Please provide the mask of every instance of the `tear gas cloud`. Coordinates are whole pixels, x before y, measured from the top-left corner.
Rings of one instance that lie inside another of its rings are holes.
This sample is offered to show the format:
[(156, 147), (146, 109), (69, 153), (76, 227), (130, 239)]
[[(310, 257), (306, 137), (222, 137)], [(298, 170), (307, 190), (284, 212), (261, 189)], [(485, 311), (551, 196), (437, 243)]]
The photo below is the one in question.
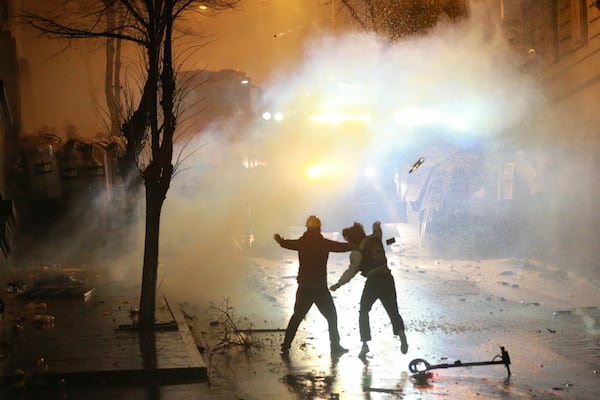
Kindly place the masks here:
[[(459, 25), (441, 25), (428, 35), (392, 44), (372, 34), (356, 33), (317, 35), (306, 41), (302, 61), (292, 67), (276, 69), (263, 86), (262, 105), (280, 108), (292, 117), (277, 125), (256, 121), (243, 129), (237, 124), (215, 124), (195, 135), (189, 143), (178, 142), (174, 153), (182, 156), (164, 206), (161, 223), (159, 281), (199, 302), (218, 301), (245, 289), (243, 276), (251, 267), (241, 251), (253, 235), (256, 254), (268, 256), (279, 248), (271, 237), (276, 231), (290, 238), (300, 234), (308, 214), (321, 214), (325, 232), (337, 232), (357, 219), (368, 227), (375, 218), (387, 222), (383, 204), (379, 209), (382, 214), (363, 214), (360, 208), (345, 201), (348, 188), (355, 187), (364, 166), (393, 166), (387, 184), (394, 186), (394, 173), (401, 172), (404, 187), (411, 184), (407, 176), (410, 166), (422, 156), (426, 161), (409, 179), (422, 177), (460, 148), (478, 148), (476, 165), (481, 169), (479, 194), (497, 187), (498, 167), (505, 162), (515, 163), (515, 173), (530, 194), (523, 200), (515, 201), (502, 217), (508, 227), (490, 227), (506, 237), (492, 237), (489, 246), (499, 245), (493, 256), (561, 256), (569, 260), (569, 267), (592, 265), (592, 250), (598, 247), (595, 162), (572, 146), (561, 127), (568, 121), (572, 131), (591, 132), (592, 126), (579, 126), (575, 115), (567, 112), (549, 118), (540, 84), (533, 75), (521, 72), (522, 59), (510, 51), (498, 27), (479, 14), (486, 11), (474, 8), (471, 19)], [(370, 120), (335, 125), (317, 124), (298, 118), (326, 108), (337, 101), (350, 109), (369, 112)], [(137, 227), (131, 252), (117, 260), (111, 260), (121, 277), (141, 277), (144, 227)], [(351, 85), (341, 98), (329, 92), (331, 81)], [(319, 164), (325, 172), (317, 180), (306, 175), (308, 166)], [(499, 242), (518, 236), (518, 252)], [(457, 257), (466, 257), (457, 246)]]
[[(538, 131), (530, 125), (523, 131), (522, 121), (544, 110), (544, 99), (538, 82), (520, 70), (522, 60), (511, 52), (497, 27), (478, 24), (481, 18), (474, 18), (462, 25), (442, 26), (428, 36), (391, 44), (374, 35), (354, 33), (313, 38), (306, 43), (303, 61), (293, 69), (277, 70), (263, 88), (265, 104), (278, 106), (295, 115), (306, 115), (325, 104), (306, 97), (307, 87), (334, 77), (339, 81), (359, 83), (363, 90), (355, 107), (367, 105), (378, 113), (386, 115), (415, 115), (415, 110), (423, 110), (421, 116), (433, 116), (434, 120), (419, 124), (391, 118), (371, 121), (360, 128), (350, 124), (341, 126), (313, 125), (299, 120), (270, 126), (258, 123), (234, 135), (218, 125), (199, 134), (184, 152), (197, 148), (183, 163), (168, 195), (163, 215), (161, 239), (161, 259), (165, 264), (163, 271), (177, 288), (189, 294), (196, 293), (204, 299), (218, 299), (236, 291), (248, 266), (239, 252), (245, 234), (254, 234), (257, 248), (272, 250), (277, 248), (271, 236), (276, 232), (286, 235), (295, 226), (294, 234), (300, 233), (306, 216), (312, 213), (333, 215), (343, 207), (343, 192), (356, 181), (361, 166), (393, 158), (406, 171), (420, 155), (433, 164), (437, 153), (438, 161), (451, 149), (475, 142), (484, 143), (482, 166), (493, 165), (492, 181), (481, 183), (485, 189), (496, 184), (498, 162), (503, 160), (494, 150), (502, 149), (506, 159), (521, 165), (519, 172), (524, 180), (529, 167), (529, 188), (540, 184), (547, 195), (514, 203), (517, 213), (505, 215), (512, 225), (505, 234), (511, 236), (519, 232), (521, 256), (536, 256), (553, 249), (555, 254), (568, 255), (574, 264), (583, 265), (589, 261), (592, 247), (598, 244), (588, 220), (597, 218), (589, 192), (594, 188), (593, 165), (562, 164), (568, 161), (560, 132)], [(369, 227), (371, 222), (358, 209), (344, 218), (324, 218), (324, 231), (335, 232), (357, 220)], [(306, 179), (305, 166), (317, 161), (326, 163), (333, 176), (320, 183)], [(583, 233), (581, 241), (564, 230)], [(549, 162), (557, 172), (549, 175), (545, 169)], [(256, 161), (259, 167), (247, 169), (248, 161)], [(521, 151), (521, 160), (514, 161), (514, 151)], [(539, 142), (546, 140), (546, 144), (540, 152)], [(217, 155), (218, 163), (206, 162)], [(500, 257), (516, 254), (509, 250)], [(551, 181), (541, 182), (542, 177), (550, 177)]]

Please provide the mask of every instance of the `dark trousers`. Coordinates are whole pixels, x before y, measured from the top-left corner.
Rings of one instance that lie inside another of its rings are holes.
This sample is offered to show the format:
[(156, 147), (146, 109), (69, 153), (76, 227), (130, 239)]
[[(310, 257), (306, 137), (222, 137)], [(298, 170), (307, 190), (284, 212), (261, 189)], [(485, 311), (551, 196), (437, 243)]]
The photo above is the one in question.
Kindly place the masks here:
[(394, 279), (390, 273), (384, 273), (368, 277), (365, 283), (360, 301), (359, 318), (359, 330), (361, 341), (365, 342), (371, 340), (371, 334), (369, 317), (369, 313), (375, 301), (380, 300), (391, 321), (393, 329), (393, 333), (397, 335), (404, 331), (404, 322), (398, 311), (397, 297)]
[(289, 348), (296, 334), (298, 328), (301, 322), (304, 318), (313, 304), (316, 304), (319, 310), (328, 322), (330, 345), (334, 347), (339, 345), (340, 338), (338, 330), (337, 317), (336, 309), (331, 295), (327, 287), (309, 287), (299, 286), (296, 293), (294, 312), (289, 321), (282, 346)]

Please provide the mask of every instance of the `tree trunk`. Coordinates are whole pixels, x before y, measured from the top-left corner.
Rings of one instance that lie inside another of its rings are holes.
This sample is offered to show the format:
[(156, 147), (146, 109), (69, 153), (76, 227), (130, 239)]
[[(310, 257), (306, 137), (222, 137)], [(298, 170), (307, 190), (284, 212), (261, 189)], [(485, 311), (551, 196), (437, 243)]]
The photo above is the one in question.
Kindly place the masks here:
[[(145, 243), (139, 325), (139, 329), (152, 329), (155, 324), (155, 312), (157, 275), (159, 254), (159, 234), (161, 210), (172, 178), (173, 171), (172, 158), (173, 148), (172, 144), (175, 124), (173, 98), (175, 88), (172, 67), (171, 37), (173, 19), (166, 18), (162, 20), (159, 15), (150, 15), (150, 20), (156, 24), (149, 24), (150, 42), (148, 49), (149, 68), (148, 73), (148, 88), (153, 95), (149, 96), (149, 115), (151, 159), (143, 174), (146, 187), (146, 236)], [(163, 11), (164, 15), (172, 16), (173, 8), (173, 1), (167, 1)], [(163, 119), (162, 136), (159, 125), (159, 114)], [(164, 50), (161, 58), (160, 53), (161, 45)], [(161, 96), (160, 104), (156, 93)]]
[[(116, 132), (121, 120), (116, 118), (122, 110), (120, 80), (121, 39), (131, 42), (143, 49), (147, 58), (147, 77), (138, 108), (119, 128), (127, 140), (126, 150), (121, 164), (127, 188), (140, 182), (137, 178), (141, 175), (145, 184), (146, 196), (146, 227), (138, 326), (142, 329), (154, 329), (155, 317), (161, 210), (173, 176), (173, 141), (176, 124), (175, 104), (176, 100), (176, 87), (174, 77), (172, 47), (173, 23), (184, 11), (195, 8), (198, 2), (187, 0), (155, 0), (129, 1), (102, 0), (104, 7), (88, 11), (85, 7), (81, 9), (83, 21), (72, 24), (58, 22), (63, 15), (54, 20), (27, 12), (23, 13), (23, 22), (44, 33), (70, 39), (97, 38), (106, 38), (106, 97), (112, 124), (111, 131)], [(233, 8), (240, 0), (206, 1), (214, 10)], [(141, 174), (133, 168), (139, 168), (140, 153), (150, 150), (149, 157), (144, 157), (145, 168)], [(93, 23), (87, 31), (79, 25), (85, 26), (84, 21)], [(102, 18), (106, 18), (107, 26), (100, 29)]]
[(140, 329), (152, 329), (155, 324), (155, 310), (158, 261), (160, 216), (164, 197), (160, 190), (160, 177), (161, 173), (160, 158), (159, 110), (157, 96), (159, 92), (160, 72), (160, 47), (162, 39), (160, 34), (159, 17), (150, 7), (148, 30), (149, 43), (147, 48), (148, 64), (148, 75), (145, 90), (148, 112), (147, 119), (150, 130), (151, 154), (151, 159), (143, 174), (146, 190), (146, 221), (144, 255), (142, 283), (140, 299), (140, 312), (138, 324)]
[(142, 287), (140, 299), (139, 329), (150, 329), (154, 327), (155, 321), (156, 295), (157, 274), (158, 270), (159, 246), (160, 218), (164, 197), (157, 184), (152, 177), (148, 177), (146, 185), (146, 218), (144, 256), (143, 264)]

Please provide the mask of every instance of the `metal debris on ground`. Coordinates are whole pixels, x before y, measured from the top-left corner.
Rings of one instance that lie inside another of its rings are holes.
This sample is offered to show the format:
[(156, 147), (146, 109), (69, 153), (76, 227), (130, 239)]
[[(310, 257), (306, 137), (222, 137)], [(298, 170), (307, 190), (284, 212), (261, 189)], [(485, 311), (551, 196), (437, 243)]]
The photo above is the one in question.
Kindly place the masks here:
[(475, 362), (470, 362), (464, 363), (458, 360), (451, 364), (447, 363), (432, 365), (423, 359), (414, 359), (409, 364), (409, 371), (414, 374), (411, 376), (419, 383), (426, 383), (428, 379), (432, 378), (433, 374), (429, 371), (436, 369), (444, 369), (458, 367), (468, 367), (475, 366), (494, 365), (501, 364), (505, 366), (508, 374), (507, 379), (509, 379), (511, 374), (510, 365), (511, 363), (509, 355), (503, 346), (500, 346), (501, 354), (495, 356), (491, 361)]

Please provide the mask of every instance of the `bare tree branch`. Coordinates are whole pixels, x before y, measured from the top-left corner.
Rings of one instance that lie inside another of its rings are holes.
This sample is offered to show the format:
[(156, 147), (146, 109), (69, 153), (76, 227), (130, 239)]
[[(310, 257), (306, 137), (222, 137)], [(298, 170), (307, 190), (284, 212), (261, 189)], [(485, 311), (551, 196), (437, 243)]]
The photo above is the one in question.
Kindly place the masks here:
[[(22, 23), (31, 27), (43, 33), (55, 36), (55, 37), (69, 40), (74, 39), (107, 38), (111, 38), (120, 39), (136, 43), (143, 46), (147, 46), (147, 41), (134, 36), (121, 33), (117, 30), (104, 30), (94, 31), (93, 29), (79, 28), (61, 23), (56, 20), (36, 14), (27, 12), (20, 13), (20, 19)], [(129, 29), (136, 31), (141, 32), (137, 27), (129, 25), (119, 27), (124, 30)]]
[(357, 21), (362, 28), (366, 31), (370, 30), (369, 29), (365, 22), (362, 19), (354, 7), (350, 4), (348, 0), (341, 0), (341, 3), (346, 7), (353, 19)]
[[(155, 313), (160, 221), (161, 211), (174, 173), (173, 156), (173, 144), (177, 127), (179, 97), (173, 62), (174, 58), (173, 38), (178, 17), (200, 5), (216, 10), (223, 10), (235, 7), (241, 0), (87, 0), (84, 9), (75, 7), (79, 14), (61, 11), (51, 16), (38, 15), (31, 12), (22, 12), (21, 21), (42, 33), (67, 40), (104, 38), (127, 41), (137, 44), (143, 53), (143, 88), (137, 107), (122, 124), (121, 130), (127, 141), (125, 160), (121, 165), (126, 166), (131, 170), (135, 166), (143, 179), (146, 192), (145, 236), (139, 327), (145, 329), (153, 328), (155, 321)], [(79, 0), (63, 0), (63, 8), (69, 5), (80, 6)], [(112, 68), (107, 68), (107, 78), (112, 80), (115, 73)], [(142, 168), (140, 159), (145, 155), (149, 156)], [(107, 49), (107, 59), (115, 54)], [(122, 15), (118, 23), (114, 19), (116, 15)], [(177, 157), (176, 164), (180, 163), (182, 157)], [(117, 84), (109, 83), (106, 88)]]

